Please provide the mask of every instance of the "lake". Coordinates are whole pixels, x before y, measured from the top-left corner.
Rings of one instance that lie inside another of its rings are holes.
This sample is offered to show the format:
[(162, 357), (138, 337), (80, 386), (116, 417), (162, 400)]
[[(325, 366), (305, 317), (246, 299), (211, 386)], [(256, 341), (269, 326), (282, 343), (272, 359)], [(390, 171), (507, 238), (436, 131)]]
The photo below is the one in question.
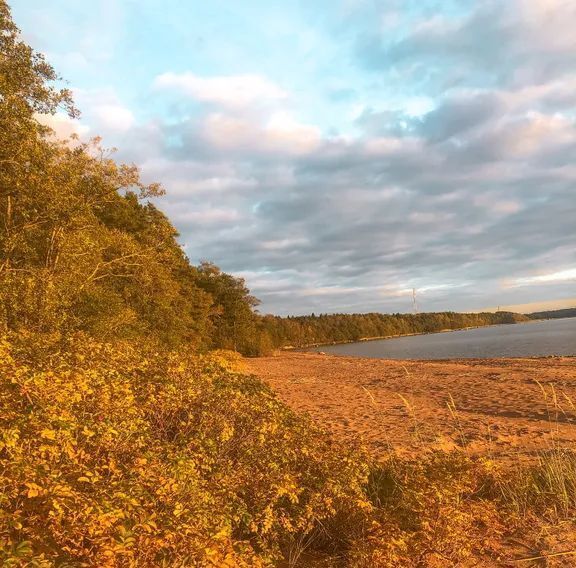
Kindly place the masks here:
[(524, 357), (558, 355), (576, 355), (576, 318), (538, 320), (527, 323), (502, 325), (455, 331), (393, 338), (335, 345), (324, 346), (308, 349), (308, 351), (323, 352), (331, 354), (371, 358), (404, 359), (494, 358), (501, 357)]

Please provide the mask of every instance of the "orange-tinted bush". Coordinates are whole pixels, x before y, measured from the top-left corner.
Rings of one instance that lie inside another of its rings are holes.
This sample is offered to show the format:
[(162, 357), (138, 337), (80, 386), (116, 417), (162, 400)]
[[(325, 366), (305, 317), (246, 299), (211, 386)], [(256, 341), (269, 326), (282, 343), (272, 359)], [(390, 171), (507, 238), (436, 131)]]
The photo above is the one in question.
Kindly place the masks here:
[[(234, 373), (235, 359), (224, 353), (199, 357), (172, 354), (140, 353), (127, 344), (112, 347), (78, 336), (64, 346), (56, 342), (30, 343), (35, 338), (3, 340), (0, 346), (0, 559), (3, 565), (72, 566), (260, 566), (291, 553), (290, 548), (340, 514), (360, 514), (366, 506), (363, 489), (367, 467), (282, 405), (262, 382)], [(322, 547), (341, 546), (340, 535), (323, 534)]]

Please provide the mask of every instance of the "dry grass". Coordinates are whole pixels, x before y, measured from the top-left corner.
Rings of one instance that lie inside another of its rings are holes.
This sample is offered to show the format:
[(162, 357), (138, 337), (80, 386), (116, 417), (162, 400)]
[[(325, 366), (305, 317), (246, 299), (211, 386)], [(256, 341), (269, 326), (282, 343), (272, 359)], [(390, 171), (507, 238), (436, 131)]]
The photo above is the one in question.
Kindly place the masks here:
[[(561, 561), (576, 554), (575, 550), (552, 550), (521, 556), (503, 543), (513, 534), (524, 540), (526, 546), (535, 541), (535, 526), (548, 530), (573, 521), (576, 516), (576, 452), (571, 448), (562, 447), (556, 439), (559, 418), (566, 415), (564, 405), (574, 409), (572, 398), (551, 384), (546, 387), (537, 381), (546, 405), (550, 435), (549, 447), (536, 453), (528, 462), (524, 456), (515, 462), (471, 457), (466, 452), (467, 442), (454, 398), (449, 394), (447, 405), (460, 448), (449, 452), (432, 451), (421, 438), (422, 422), (414, 405), (407, 397), (397, 393), (406, 408), (406, 419), (411, 427), (418, 456), (402, 460), (391, 450), (388, 457), (373, 468), (366, 491), (374, 507), (376, 520), (372, 530), (363, 535), (363, 546), (358, 547), (354, 566), (361, 568), (373, 567), (460, 566), (474, 565), (482, 558), (482, 565), (504, 566), (514, 564), (530, 565), (543, 560), (549, 567), (554, 560)], [(377, 399), (367, 390), (372, 405), (377, 406)]]

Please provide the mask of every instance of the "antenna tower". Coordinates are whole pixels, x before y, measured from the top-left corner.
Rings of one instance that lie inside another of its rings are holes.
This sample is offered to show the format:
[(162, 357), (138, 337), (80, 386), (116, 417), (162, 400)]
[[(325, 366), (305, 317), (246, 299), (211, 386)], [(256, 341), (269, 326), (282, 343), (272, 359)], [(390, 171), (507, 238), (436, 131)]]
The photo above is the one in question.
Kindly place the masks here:
[(413, 306), (413, 310), (414, 314), (418, 314), (418, 306), (416, 296), (416, 288), (413, 288), (412, 290)]

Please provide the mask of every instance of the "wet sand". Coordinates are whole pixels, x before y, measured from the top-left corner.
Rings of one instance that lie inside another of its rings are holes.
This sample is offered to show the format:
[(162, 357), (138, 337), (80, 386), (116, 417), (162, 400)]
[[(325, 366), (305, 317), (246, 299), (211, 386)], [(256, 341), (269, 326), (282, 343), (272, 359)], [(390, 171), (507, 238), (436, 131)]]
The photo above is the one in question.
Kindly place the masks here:
[(387, 453), (390, 449), (407, 454), (420, 451), (423, 446), (446, 449), (462, 446), (473, 455), (485, 454), (515, 459), (548, 449), (554, 444), (572, 445), (576, 440), (576, 357), (495, 359), (472, 359), (437, 361), (408, 361), (373, 359), (306, 353), (282, 352), (276, 356), (247, 360), (248, 370), (268, 382), (282, 400), (297, 411), (307, 412), (320, 425), (340, 438), (363, 442), (378, 455)]

